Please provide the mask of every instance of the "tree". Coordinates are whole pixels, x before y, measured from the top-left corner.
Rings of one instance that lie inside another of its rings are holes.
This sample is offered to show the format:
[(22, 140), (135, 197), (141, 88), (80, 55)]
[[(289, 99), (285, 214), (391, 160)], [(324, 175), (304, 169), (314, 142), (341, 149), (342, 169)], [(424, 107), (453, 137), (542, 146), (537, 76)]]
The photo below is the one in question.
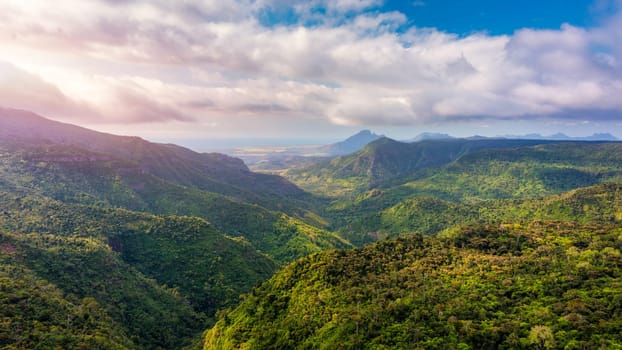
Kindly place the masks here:
[(554, 336), (551, 329), (546, 326), (538, 325), (533, 327), (532, 327), (529, 334), (528, 339), (537, 349), (551, 349), (555, 347), (555, 343)]

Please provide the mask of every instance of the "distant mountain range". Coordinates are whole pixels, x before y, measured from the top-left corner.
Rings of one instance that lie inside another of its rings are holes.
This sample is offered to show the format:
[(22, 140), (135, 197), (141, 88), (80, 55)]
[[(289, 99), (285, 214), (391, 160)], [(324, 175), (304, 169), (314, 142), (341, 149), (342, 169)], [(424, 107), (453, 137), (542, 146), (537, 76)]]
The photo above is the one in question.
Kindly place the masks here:
[[(310, 146), (274, 147), (272, 151), (270, 147), (261, 147), (259, 153), (255, 147), (247, 149), (241, 148), (235, 149), (231, 154), (244, 160), (253, 170), (272, 171), (279, 171), (290, 168), (304, 166), (317, 161), (319, 157), (336, 157), (349, 155), (361, 150), (370, 143), (385, 137), (368, 130), (362, 130), (342, 141), (327, 145), (317, 146)], [(410, 139), (402, 140), (403, 143), (415, 143), (433, 140), (453, 140), (457, 139), (470, 140), (528, 140), (551, 141), (619, 141), (617, 137), (609, 133), (596, 133), (590, 136), (578, 137), (572, 137), (561, 133), (545, 136), (540, 134), (510, 135), (491, 137), (477, 135), (461, 138), (455, 137), (445, 133), (424, 132)]]
[[(487, 137), (478, 135), (474, 135), (466, 138), (471, 140), (478, 139), (487, 139), (494, 138), (530, 140), (543, 140), (570, 141), (574, 140), (579, 141), (618, 141), (619, 139), (615, 136), (609, 133), (595, 133), (589, 136), (573, 137), (562, 133), (558, 133), (550, 135), (542, 135), (538, 133), (530, 133), (532, 134), (516, 135), (505, 135), (494, 137)], [(456, 138), (448, 134), (424, 132), (414, 138), (402, 141), (408, 143), (417, 142), (425, 140), (430, 140), (451, 139)]]
[(615, 136), (609, 133), (595, 133), (589, 136), (579, 137), (572, 137), (562, 133), (557, 133), (552, 135), (546, 136), (536, 133), (520, 135), (506, 135), (502, 136), (503, 138), (514, 139), (522, 139), (545, 140), (566, 140), (589, 141), (618, 141), (619, 139)]

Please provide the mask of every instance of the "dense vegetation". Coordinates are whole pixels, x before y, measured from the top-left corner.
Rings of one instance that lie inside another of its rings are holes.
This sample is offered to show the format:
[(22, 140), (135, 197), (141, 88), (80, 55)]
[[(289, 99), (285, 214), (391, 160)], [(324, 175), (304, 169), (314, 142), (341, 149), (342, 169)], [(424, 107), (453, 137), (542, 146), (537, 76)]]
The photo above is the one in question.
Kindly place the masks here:
[(122, 328), (111, 319), (99, 303), (93, 298), (80, 299), (74, 296), (67, 296), (54, 285), (36, 276), (33, 271), (16, 261), (21, 253), (15, 246), (7, 241), (6, 236), (2, 234), (0, 248), (0, 347), (4, 349), (34, 349), (38, 347), (48, 349), (56, 348), (73, 349), (131, 349), (136, 348)]
[[(388, 348), (421, 349), (622, 348), (622, 291), (620, 271), (622, 263), (622, 144), (489, 139), (428, 140), (407, 144), (381, 137), (358, 152), (329, 160), (303, 160), (304, 165), (284, 172), (289, 179), (322, 198), (309, 194), (279, 176), (251, 172), (240, 160), (219, 154), (200, 154), (178, 146), (151, 143), (139, 138), (109, 135), (50, 121), (23, 111), (0, 109), (0, 348), (15, 349), (195, 349)], [(357, 250), (334, 250), (360, 246)]]
[(240, 199), (185, 186), (165, 180), (143, 171), (128, 163), (72, 146), (57, 145), (41, 147), (25, 146), (19, 148), (14, 144), (4, 145), (0, 145), (0, 190), (16, 193), (42, 195), (64, 202), (108, 207), (112, 206), (161, 214), (198, 216), (208, 220), (218, 229), (231, 236), (241, 236), (256, 248), (282, 262), (287, 262), (299, 257), (328, 248), (344, 248), (350, 246), (349, 242), (324, 229), (326, 221), (310, 210), (288, 205), (286, 201), (273, 200), (271, 207), (284, 207), (285, 212), (269, 209)]
[[(23, 299), (32, 304), (44, 314), (7, 306), (3, 321), (12, 330), (24, 330), (23, 336), (4, 334), (1, 347), (32, 348), (78, 348), (82, 347), (168, 349), (189, 346), (205, 328), (213, 324), (216, 310), (239, 303), (239, 295), (271, 276), (281, 263), (333, 247), (351, 247), (348, 241), (322, 228), (328, 224), (311, 210), (320, 202), (280, 177), (253, 173), (239, 160), (216, 154), (200, 154), (172, 145), (153, 144), (135, 137), (118, 137), (54, 122), (22, 112), (0, 119), (0, 230), (11, 259), (3, 260), (3, 270), (14, 280), (1, 288), (0, 295), (7, 305)], [(79, 315), (86, 319), (83, 303), (97, 314), (99, 323), (69, 322)], [(46, 308), (57, 308), (57, 314), (47, 313)], [(35, 290), (49, 288), (49, 296)], [(32, 301), (23, 295), (32, 295)]]
[(448, 164), (468, 154), (483, 150), (507, 149), (548, 143), (549, 141), (523, 140), (485, 139), (470, 140), (466, 139), (425, 140), (420, 142), (410, 143), (400, 142), (384, 137), (369, 144), (358, 152), (298, 168), (294, 168), (283, 174), (288, 178), (303, 188), (313, 193), (334, 197), (355, 193), (380, 184), (384, 182), (410, 176), (415, 172)]
[(423, 237), (418, 234), (381, 242), (356, 250), (319, 253), (293, 263), (247, 296), (239, 307), (223, 316), (206, 337), (205, 349), (380, 349), (385, 348), (414, 349), (550, 349), (617, 349), (622, 348), (622, 284), (622, 229), (616, 227), (555, 222), (534, 222), (528, 226), (516, 225), (466, 227), (441, 237)]
[(23, 197), (0, 193), (1, 212), (0, 217), (0, 227), (14, 232), (31, 233), (52, 233), (58, 236), (88, 238), (104, 243), (120, 254), (120, 258), (147, 276), (171, 288), (177, 288), (197, 311), (212, 315), (219, 308), (237, 302), (238, 295), (249, 290), (259, 281), (267, 279), (276, 269), (277, 265), (269, 258), (257, 252), (248, 243), (225, 236), (204, 220), (194, 217), (159, 216), (118, 209), (66, 204), (51, 200), (32, 197)]
[(325, 214), (333, 220), (336, 227), (343, 226), (368, 215), (376, 213), (413, 198), (430, 197), (447, 201), (472, 204), (482, 200), (499, 199), (532, 199), (565, 192), (577, 188), (609, 181), (618, 182), (622, 181), (622, 143), (583, 143), (566, 142), (557, 144), (549, 144), (509, 149), (484, 150), (467, 154), (451, 163), (441, 167), (421, 169), (404, 176), (391, 179), (366, 190), (361, 190), (352, 198), (337, 198)]
[[(3, 253), (2, 260), (4, 280), (12, 282), (8, 285), (2, 284), (0, 298), (7, 307), (2, 309), (3, 317), (11, 334), (2, 335), (3, 346), (25, 349), (60, 347), (64, 348), (98, 346), (109, 348), (130, 348), (163, 349), (178, 348), (187, 343), (205, 323), (187, 304), (184, 299), (172, 291), (160, 286), (117, 258), (107, 245), (90, 238), (72, 238), (46, 234), (18, 234), (2, 232), (0, 236)], [(22, 329), (24, 333), (12, 333), (15, 329)], [(15, 307), (16, 303), (24, 307)]]
[[(359, 250), (320, 253), (293, 263), (246, 297), (240, 306), (222, 315), (218, 323), (206, 336), (205, 349), (371, 348), (436, 349), (558, 348), (563, 349), (622, 348), (622, 319), (620, 277), (622, 237), (622, 186), (617, 183), (622, 173), (622, 143), (563, 143), (467, 150), (454, 159), (439, 159), (425, 152), (408, 156), (398, 148), (414, 149), (389, 140), (379, 140), (358, 153), (312, 167), (291, 170), (286, 176), (308, 189), (333, 194), (333, 203), (326, 212), (341, 235), (357, 245), (383, 240)], [(402, 238), (382, 240), (395, 235)]]
[(511, 222), (528, 223), (534, 220), (552, 220), (571, 221), (583, 223), (614, 223), (622, 221), (622, 185), (615, 183), (604, 183), (538, 199), (511, 199), (485, 200), (469, 202), (454, 202), (433, 197), (416, 197), (407, 199), (389, 208), (353, 221), (340, 230), (341, 235), (358, 245), (397, 235), (410, 233), (433, 234), (457, 226), (479, 224)]

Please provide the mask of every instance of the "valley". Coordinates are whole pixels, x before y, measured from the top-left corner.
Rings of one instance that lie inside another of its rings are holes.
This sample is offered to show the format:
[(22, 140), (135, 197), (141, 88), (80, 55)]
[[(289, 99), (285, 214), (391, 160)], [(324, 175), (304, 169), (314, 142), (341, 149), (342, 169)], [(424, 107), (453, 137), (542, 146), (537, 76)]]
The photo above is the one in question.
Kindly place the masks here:
[(315, 149), (324, 153), (296, 155), (247, 166), (241, 159), (217, 153), (200, 153), (176, 145), (153, 143), (137, 137), (117, 136), (57, 122), (24, 110), (0, 109), (0, 347), (10, 349), (54, 348), (99, 349), (437, 349), (622, 348), (622, 284), (622, 143), (614, 141), (430, 137), (402, 142), (364, 131), (343, 142)]

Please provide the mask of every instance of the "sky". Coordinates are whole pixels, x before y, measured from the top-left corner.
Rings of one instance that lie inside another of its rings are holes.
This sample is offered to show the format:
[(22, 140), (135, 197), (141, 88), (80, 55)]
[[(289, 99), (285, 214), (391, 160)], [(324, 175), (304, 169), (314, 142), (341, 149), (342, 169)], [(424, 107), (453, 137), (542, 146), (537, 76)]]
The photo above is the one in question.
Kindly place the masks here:
[(409, 139), (422, 132), (441, 132), (459, 136), (565, 132), (573, 137), (608, 131), (622, 139), (622, 0), (532, 0), (510, 1), (486, 0), (200, 0), (54, 0), (0, 0), (0, 106), (33, 111), (47, 117), (116, 134), (135, 135), (151, 140), (201, 145), (275, 141), (279, 143), (322, 143), (343, 138), (363, 128), (399, 139)]

